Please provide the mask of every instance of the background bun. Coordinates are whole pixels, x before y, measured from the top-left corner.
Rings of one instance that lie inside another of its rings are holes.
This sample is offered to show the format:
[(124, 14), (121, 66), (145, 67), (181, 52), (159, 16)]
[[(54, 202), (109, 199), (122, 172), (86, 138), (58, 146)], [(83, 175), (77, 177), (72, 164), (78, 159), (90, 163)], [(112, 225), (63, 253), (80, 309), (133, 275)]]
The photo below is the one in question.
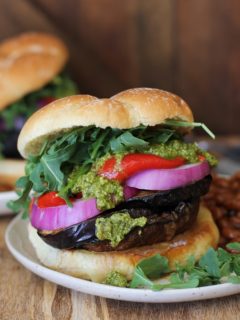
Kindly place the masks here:
[(25, 165), (25, 161), (23, 160), (15, 160), (3, 159), (1, 160), (0, 161), (0, 185), (4, 185), (11, 186), (13, 190), (15, 187), (16, 180), (22, 176), (26, 175), (25, 174), (25, 170), (24, 169)]
[(52, 35), (41, 33), (26, 33), (19, 36), (6, 40), (0, 44), (0, 110), (6, 107), (11, 103), (21, 98), (25, 95), (40, 88), (46, 84), (51, 80), (61, 71), (65, 64), (68, 57), (68, 52), (66, 47), (60, 39)]
[(157, 89), (145, 88), (137, 88), (124, 91), (108, 99), (99, 99), (95, 97), (87, 95), (79, 95), (68, 97), (55, 101), (39, 110), (28, 119), (19, 135), (18, 146), (19, 151), (23, 157), (28, 157), (29, 154), (37, 154), (45, 140), (61, 133), (62, 131), (71, 129), (75, 127), (93, 125), (103, 128), (109, 127), (123, 129), (135, 127), (142, 124), (145, 125), (154, 126), (162, 123), (167, 119), (172, 119), (174, 118), (191, 122), (193, 121), (193, 115), (188, 105), (179, 97), (171, 93)]
[(178, 235), (168, 242), (164, 242), (148, 246), (130, 249), (125, 251), (99, 252), (93, 252), (85, 250), (62, 250), (54, 248), (45, 243), (37, 234), (37, 231), (29, 223), (29, 238), (35, 250), (40, 261), (46, 266), (55, 270), (81, 278), (91, 280), (97, 282), (103, 282), (107, 274), (112, 271), (117, 271), (123, 274), (129, 279), (131, 279), (135, 265), (142, 259), (152, 256), (158, 253), (169, 258), (170, 269), (174, 270), (177, 261), (182, 264), (186, 263), (189, 256), (194, 255), (197, 260), (205, 253), (210, 246), (216, 247), (219, 239), (219, 233), (210, 212), (204, 207), (200, 207), (199, 215), (195, 224), (190, 230)]

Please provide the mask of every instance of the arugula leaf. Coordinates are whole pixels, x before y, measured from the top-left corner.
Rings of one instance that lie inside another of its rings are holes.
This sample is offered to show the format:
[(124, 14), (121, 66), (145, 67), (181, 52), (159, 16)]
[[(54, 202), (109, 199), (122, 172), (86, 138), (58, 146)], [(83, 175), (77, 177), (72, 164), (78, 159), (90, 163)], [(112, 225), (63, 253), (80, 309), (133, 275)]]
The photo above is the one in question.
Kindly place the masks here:
[(155, 256), (145, 259), (141, 260), (138, 264), (138, 267), (142, 269), (146, 275), (152, 279), (155, 279), (160, 277), (161, 275), (166, 273), (169, 272), (168, 260), (166, 257), (159, 255), (161, 254), (156, 254)]
[(131, 288), (142, 287), (147, 287), (152, 288), (153, 286), (153, 282), (149, 280), (149, 278), (154, 279), (158, 278), (163, 274), (164, 274), (169, 271), (167, 258), (158, 254), (154, 256), (146, 259), (141, 260), (136, 267), (134, 273), (130, 286)]
[(33, 190), (38, 193), (41, 194), (46, 190), (46, 184), (44, 180), (43, 179), (44, 173), (42, 164), (40, 162), (36, 164), (32, 168), (31, 172), (29, 175), (29, 180), (32, 182), (33, 186)]
[(231, 242), (233, 243), (228, 243), (226, 246), (227, 248), (231, 250), (238, 251), (240, 252), (240, 242)]
[(233, 254), (232, 263), (232, 272), (233, 270), (236, 274), (236, 275), (240, 276), (240, 255), (238, 254), (234, 255)]
[(233, 275), (228, 278), (228, 282), (232, 283), (233, 284), (240, 284), (240, 276), (235, 276)]
[(191, 275), (187, 277), (184, 279), (179, 276), (180, 275), (176, 273), (172, 273), (170, 277), (170, 282), (165, 284), (155, 284), (152, 286), (152, 290), (157, 291), (168, 288), (182, 289), (187, 288), (193, 288), (198, 287), (199, 283), (199, 280), (197, 276), (195, 275)]
[[(131, 289), (132, 288), (142, 287), (151, 289), (156, 291), (168, 288), (192, 288), (196, 287), (222, 283), (227, 281), (228, 282), (238, 284), (240, 283), (240, 254), (232, 254), (221, 248), (215, 251), (212, 247), (208, 250), (196, 264), (194, 256), (189, 257), (185, 265), (176, 264), (176, 271), (169, 274), (168, 276), (169, 271), (168, 266), (168, 260), (162, 256), (158, 255), (140, 261), (135, 268), (133, 278), (130, 284)], [(158, 283), (151, 281), (163, 275), (167, 276), (164, 283)]]
[(127, 131), (128, 132), (125, 132), (116, 138), (111, 140), (110, 144), (111, 148), (112, 151), (118, 153), (122, 152), (131, 148), (138, 149), (139, 147), (142, 148), (146, 147), (149, 143), (146, 141), (142, 139), (137, 138), (131, 133)]
[(141, 268), (137, 266), (134, 271), (134, 275), (132, 281), (131, 279), (130, 287), (133, 288), (137, 288), (141, 287), (148, 288), (152, 288), (153, 284), (153, 282), (149, 279), (147, 277), (144, 272)]
[(28, 209), (30, 201), (29, 194), (32, 188), (32, 182), (27, 178), (29, 177), (22, 177), (18, 179), (16, 183), (16, 190), (20, 198), (15, 201), (9, 201), (8, 203), (8, 207), (15, 212), (19, 212), (22, 208), (23, 212), (23, 218), (27, 218), (28, 214)]
[(221, 274), (220, 273), (219, 262), (218, 258), (217, 253), (213, 248), (210, 248), (206, 253), (199, 261), (199, 266), (206, 271), (209, 275), (213, 277), (220, 278)]
[(215, 135), (214, 134), (204, 123), (194, 122), (190, 122), (177, 120), (173, 120), (169, 119), (164, 122), (166, 125), (176, 127), (199, 127), (203, 129), (212, 139), (215, 139)]

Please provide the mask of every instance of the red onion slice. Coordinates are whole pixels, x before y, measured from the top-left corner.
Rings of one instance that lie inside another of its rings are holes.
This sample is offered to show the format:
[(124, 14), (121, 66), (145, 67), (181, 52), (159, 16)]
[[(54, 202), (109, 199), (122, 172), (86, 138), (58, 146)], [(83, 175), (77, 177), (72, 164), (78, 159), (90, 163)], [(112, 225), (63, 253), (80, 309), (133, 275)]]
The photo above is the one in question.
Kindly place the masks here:
[(101, 212), (97, 209), (96, 202), (96, 198), (85, 200), (77, 200), (73, 203), (73, 207), (69, 207), (68, 205), (62, 205), (54, 207), (43, 208), (39, 208), (35, 203), (33, 204), (30, 219), (32, 224), (36, 229), (45, 230), (54, 230), (62, 228), (65, 228), (83, 221), (91, 218), (96, 216)]
[[(30, 217), (31, 223), (36, 229), (43, 230), (54, 230), (68, 227), (86, 220), (101, 214), (97, 207), (95, 198), (86, 200), (77, 200), (73, 203), (73, 207), (69, 207), (68, 205), (61, 205), (53, 207), (39, 208), (35, 202), (32, 206), (31, 215)], [(124, 196), (125, 200), (126, 200), (134, 196), (138, 191), (138, 189), (124, 186)]]
[(210, 173), (210, 167), (207, 161), (204, 161), (199, 163), (186, 165), (177, 168), (171, 169), (155, 169), (145, 170), (136, 174), (131, 177), (126, 181), (126, 185), (136, 188), (146, 190), (169, 190), (190, 184), (202, 179)]

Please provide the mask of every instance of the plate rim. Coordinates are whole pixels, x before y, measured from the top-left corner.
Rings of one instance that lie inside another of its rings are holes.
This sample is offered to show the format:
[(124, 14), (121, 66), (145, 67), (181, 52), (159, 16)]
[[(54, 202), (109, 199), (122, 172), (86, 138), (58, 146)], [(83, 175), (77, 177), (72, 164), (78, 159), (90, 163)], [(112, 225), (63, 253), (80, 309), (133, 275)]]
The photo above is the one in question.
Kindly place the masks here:
[[(57, 284), (80, 292), (117, 300), (137, 302), (154, 303), (168, 303), (185, 302), (209, 299), (211, 299), (236, 294), (240, 293), (240, 285), (227, 283), (203, 287), (183, 289), (170, 289), (159, 291), (153, 291), (149, 289), (144, 289), (122, 288), (107, 285), (93, 282), (65, 274), (51, 269), (42, 265), (39, 260), (38, 263), (29, 258), (12, 244), (10, 237), (12, 229), (18, 226), (18, 223), (21, 223), (21, 214), (18, 214), (9, 224), (6, 229), (5, 236), (5, 241), (9, 250), (16, 260), (22, 264), (27, 269), (44, 279)], [(74, 287), (70, 286), (72, 281), (76, 283)], [(27, 239), (31, 247), (32, 246), (28, 238)], [(20, 238), (22, 237), (18, 234)]]
[(16, 200), (18, 196), (15, 190), (11, 190), (9, 191), (4, 191), (0, 192), (0, 216), (2, 216), (13, 215), (14, 213), (11, 209), (7, 207), (7, 205), (8, 201), (12, 200)]

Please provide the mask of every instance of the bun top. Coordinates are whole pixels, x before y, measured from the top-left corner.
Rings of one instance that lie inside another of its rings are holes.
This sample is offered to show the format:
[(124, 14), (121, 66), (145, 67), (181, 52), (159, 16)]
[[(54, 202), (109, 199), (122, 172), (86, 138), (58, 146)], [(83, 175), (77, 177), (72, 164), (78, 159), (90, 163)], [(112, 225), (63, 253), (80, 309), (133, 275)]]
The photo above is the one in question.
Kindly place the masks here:
[(136, 88), (127, 90), (119, 93), (108, 99), (99, 99), (93, 96), (87, 95), (76, 95), (57, 100), (42, 108), (30, 117), (25, 124), (20, 134), (18, 141), (18, 149), (22, 156), (26, 158), (30, 155), (36, 155), (40, 150), (45, 141), (58, 135), (62, 132), (73, 128), (92, 125), (102, 128), (110, 127), (121, 129), (127, 129), (141, 125), (152, 126), (161, 124), (168, 119), (177, 119), (189, 122), (193, 122), (193, 115), (188, 105), (179, 97), (173, 94), (159, 89), (143, 88)]
[(52, 35), (41, 33), (26, 33), (19, 36), (3, 41), (0, 45), (0, 110), (27, 94), (40, 88), (53, 79), (63, 68), (68, 58), (68, 50), (62, 41), (58, 38)]

